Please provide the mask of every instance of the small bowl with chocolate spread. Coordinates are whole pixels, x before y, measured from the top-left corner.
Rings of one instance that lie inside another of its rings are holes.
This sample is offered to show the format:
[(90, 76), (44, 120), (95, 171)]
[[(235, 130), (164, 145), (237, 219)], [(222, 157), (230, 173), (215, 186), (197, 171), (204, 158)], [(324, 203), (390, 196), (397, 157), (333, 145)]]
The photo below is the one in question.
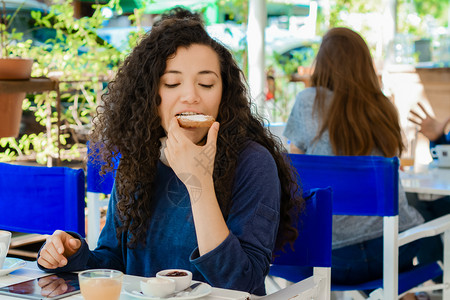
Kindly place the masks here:
[(176, 284), (175, 291), (180, 291), (185, 289), (190, 286), (192, 279), (192, 274), (190, 271), (181, 269), (166, 269), (168, 270), (163, 270), (158, 272), (155, 277), (164, 278), (168, 278), (174, 280)]

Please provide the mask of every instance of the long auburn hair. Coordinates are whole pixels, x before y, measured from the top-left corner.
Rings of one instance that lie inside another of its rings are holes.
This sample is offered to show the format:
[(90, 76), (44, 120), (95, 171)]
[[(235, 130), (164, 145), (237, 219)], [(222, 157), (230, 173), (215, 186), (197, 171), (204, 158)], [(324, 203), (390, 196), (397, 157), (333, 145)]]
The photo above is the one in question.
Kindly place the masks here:
[[(373, 149), (381, 151), (384, 156), (390, 157), (400, 155), (404, 147), (402, 140), (398, 114), (396, 108), (382, 92), (378, 78), (374, 68), (370, 52), (363, 38), (357, 33), (347, 28), (331, 28), (324, 36), (314, 64), (314, 71), (312, 75), (312, 86), (316, 87), (316, 96), (313, 110), (318, 111), (321, 121), (321, 126), (315, 141), (328, 129), (334, 155), (370, 155)], [(330, 106), (325, 108), (326, 88), (334, 93)]]
[[(120, 163), (117, 167), (115, 185), (118, 198), (117, 209), (121, 223), (117, 231), (118, 236), (128, 232), (130, 239), (127, 246), (133, 248), (139, 243), (145, 243), (146, 225), (151, 217), (151, 209), (157, 165), (160, 156), (161, 138), (165, 136), (157, 110), (161, 102), (158, 90), (160, 79), (165, 70), (167, 59), (176, 53), (178, 47), (188, 47), (193, 44), (207, 45), (217, 53), (220, 61), (223, 84), (222, 98), (217, 119), (220, 124), (213, 175), (215, 190), (222, 213), (226, 219), (231, 207), (231, 194), (238, 156), (248, 142), (253, 141), (265, 147), (271, 154), (276, 162), (281, 188), (281, 217), (276, 244), (277, 250), (287, 242), (293, 242), (298, 234), (292, 223), (293, 211), (301, 208), (303, 204), (300, 190), (296, 183), (296, 176), (283, 154), (283, 146), (264, 128), (262, 119), (252, 113), (243, 73), (236, 64), (230, 52), (222, 45), (209, 36), (199, 15), (181, 8), (176, 8), (163, 16), (144, 37), (125, 60), (113, 81), (109, 83), (107, 93), (102, 96), (102, 102), (93, 121), (94, 127), (91, 137), (91, 144), (97, 147), (97, 155), (108, 164), (102, 168), (104, 172), (113, 168), (115, 158), (120, 154)], [(299, 191), (293, 195), (292, 190)]]

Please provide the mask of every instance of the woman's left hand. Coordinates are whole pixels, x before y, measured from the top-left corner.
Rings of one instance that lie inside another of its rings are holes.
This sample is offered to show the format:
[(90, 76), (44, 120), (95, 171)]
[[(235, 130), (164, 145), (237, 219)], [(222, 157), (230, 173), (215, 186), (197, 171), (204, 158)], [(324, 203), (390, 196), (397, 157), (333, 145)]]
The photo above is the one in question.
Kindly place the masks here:
[(186, 184), (185, 180), (189, 178), (193, 175), (199, 179), (201, 183), (204, 178), (212, 179), (216, 150), (216, 145), (219, 128), (219, 123), (215, 121), (209, 129), (207, 136), (207, 140), (205, 145), (201, 146), (195, 144), (187, 137), (186, 137), (178, 123), (178, 122), (175, 116), (170, 123), (167, 135), (166, 148), (163, 150), (171, 167), (181, 181)]

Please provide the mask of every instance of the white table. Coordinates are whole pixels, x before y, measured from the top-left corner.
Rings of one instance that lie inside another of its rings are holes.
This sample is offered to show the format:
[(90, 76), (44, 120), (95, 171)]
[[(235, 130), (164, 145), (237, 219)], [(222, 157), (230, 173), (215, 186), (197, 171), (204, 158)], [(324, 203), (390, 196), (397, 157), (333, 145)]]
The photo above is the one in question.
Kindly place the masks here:
[[(36, 262), (27, 262), (27, 265), (23, 268), (4, 276), (0, 276), (0, 286), (5, 286), (44, 276), (49, 274), (42, 271), (37, 268)], [(211, 294), (207, 296), (197, 299), (202, 300), (243, 300), (250, 299), (250, 294), (245, 292), (217, 288), (213, 288)], [(138, 281), (143, 277), (124, 275), (123, 287), (132, 283)], [(122, 287), (122, 292), (120, 300), (128, 300), (139, 299), (125, 293)], [(82, 294), (77, 294), (62, 299), (70, 300), (74, 299), (83, 300)], [(21, 298), (0, 295), (0, 300), (17, 300)]]
[(407, 172), (401, 171), (400, 176), (403, 187), (406, 192), (410, 192), (427, 194), (442, 195), (450, 195), (450, 168), (439, 168), (432, 163), (429, 165), (423, 165), (415, 166), (413, 170), (405, 171)]

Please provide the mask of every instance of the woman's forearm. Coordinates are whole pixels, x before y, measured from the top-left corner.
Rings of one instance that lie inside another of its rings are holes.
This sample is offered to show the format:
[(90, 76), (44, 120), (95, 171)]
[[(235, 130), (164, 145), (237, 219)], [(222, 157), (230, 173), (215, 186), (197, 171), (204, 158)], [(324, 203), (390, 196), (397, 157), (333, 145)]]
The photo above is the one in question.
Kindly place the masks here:
[(200, 255), (207, 253), (215, 248), (223, 242), (229, 234), (229, 230), (223, 216), (216, 196), (213, 182), (212, 179), (201, 180), (201, 186), (196, 188), (188, 188), (191, 201), (191, 205)]

